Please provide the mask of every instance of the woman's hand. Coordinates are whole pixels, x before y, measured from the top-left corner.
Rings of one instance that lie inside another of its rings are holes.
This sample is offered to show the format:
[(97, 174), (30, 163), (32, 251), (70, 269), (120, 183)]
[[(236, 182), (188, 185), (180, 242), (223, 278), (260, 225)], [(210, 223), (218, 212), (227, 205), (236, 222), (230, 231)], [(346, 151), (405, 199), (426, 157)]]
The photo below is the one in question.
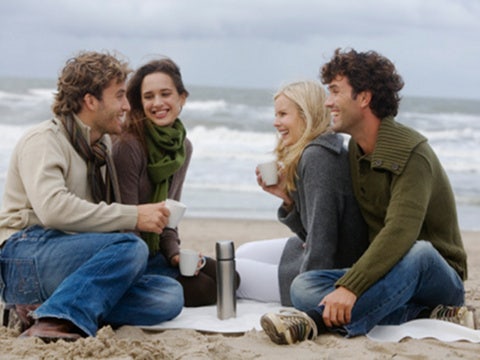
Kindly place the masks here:
[[(201, 269), (205, 266), (206, 262), (206, 258), (200, 253), (199, 254), (199, 259), (197, 267), (197, 269), (195, 272), (194, 276), (198, 276), (199, 273)], [(178, 267), (180, 262), (180, 255), (178, 254), (171, 257), (170, 262), (172, 267)]]
[(284, 176), (280, 170), (277, 184), (267, 186), (263, 180), (260, 172), (257, 166), (255, 172), (258, 185), (262, 187), (263, 190), (273, 195), (278, 197), (283, 200), (285, 206), (290, 206), (293, 202), (289, 195), (284, 191), (285, 186), (284, 185), (285, 180)]
[(179, 254), (172, 256), (170, 260), (171, 266), (174, 267), (178, 267), (180, 259), (180, 258)]
[(206, 264), (206, 259), (200, 252), (199, 254), (199, 261), (197, 267), (197, 271), (195, 272), (195, 276), (199, 276), (198, 275), (200, 271)]

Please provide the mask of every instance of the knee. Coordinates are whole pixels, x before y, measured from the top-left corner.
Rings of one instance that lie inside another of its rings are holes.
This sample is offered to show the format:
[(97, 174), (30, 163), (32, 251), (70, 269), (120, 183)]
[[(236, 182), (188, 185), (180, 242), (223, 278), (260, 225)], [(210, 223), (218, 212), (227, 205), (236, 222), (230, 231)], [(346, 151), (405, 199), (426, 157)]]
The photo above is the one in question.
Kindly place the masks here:
[(302, 311), (306, 311), (311, 309), (317, 306), (320, 300), (312, 284), (309, 273), (302, 273), (295, 278), (292, 283), (290, 289), (290, 296), (292, 304), (295, 308)]
[(167, 309), (167, 318), (172, 319), (179, 315), (183, 308), (185, 303), (184, 298), (183, 289), (180, 283), (174, 279), (170, 279), (170, 283), (167, 288), (168, 294), (165, 300), (165, 304), (169, 304), (164, 308)]
[(253, 244), (253, 242), (248, 242), (239, 246), (235, 251), (235, 255), (237, 259), (242, 258), (246, 258), (250, 257), (248, 255), (251, 251)]
[(415, 243), (409, 252), (416, 256), (420, 256), (421, 257), (430, 254), (435, 251), (435, 249), (432, 244), (429, 241), (419, 240), (415, 242)]
[(136, 257), (142, 260), (147, 261), (149, 256), (149, 249), (145, 241), (138, 237), (136, 237), (134, 244)]
[(416, 242), (403, 258), (395, 266), (395, 268), (406, 276), (409, 276), (413, 278), (418, 278), (426, 274), (431, 274), (433, 270), (438, 268), (444, 265), (448, 265), (445, 260), (429, 241), (420, 241)]
[(143, 273), (147, 267), (149, 252), (148, 247), (145, 242), (134, 234), (125, 233), (123, 234), (114, 234), (116, 238), (109, 245), (110, 250), (104, 249), (112, 253), (113, 253), (117, 261), (127, 264), (132, 272)]
[(416, 242), (406, 255), (403, 260), (406, 265), (410, 267), (429, 265), (432, 261), (438, 258), (439, 254), (437, 250), (433, 246), (430, 242), (421, 240)]
[(293, 306), (302, 311), (307, 311), (317, 307), (323, 298), (330, 293), (335, 290), (335, 282), (347, 271), (344, 269), (332, 270), (313, 270), (302, 273), (295, 278), (292, 283), (290, 289), (290, 295)]
[(149, 250), (146, 242), (134, 234), (132, 233), (124, 233), (125, 236), (119, 244), (123, 244), (129, 249), (124, 252), (124, 256), (132, 257), (131, 261), (143, 262), (147, 262), (149, 254)]
[(184, 305), (184, 300), (183, 289), (179, 282), (170, 277), (164, 277), (162, 281), (162, 287), (160, 293), (155, 296), (155, 302), (150, 304), (150, 317), (149, 322), (152, 324), (156, 324), (173, 319), (181, 313)]
[(181, 285), (177, 280), (171, 279), (171, 283), (169, 287), (169, 300), (165, 302), (169, 304), (167, 307), (168, 311), (167, 318), (172, 319), (180, 314), (184, 306), (184, 298), (183, 289)]
[(302, 294), (306, 292), (309, 286), (308, 276), (306, 276), (306, 273), (302, 273), (295, 277), (291, 284), (290, 291), (293, 294)]
[(217, 297), (217, 288), (215, 280), (204, 273), (200, 272), (200, 274), (194, 278), (181, 276), (176, 279), (182, 285), (184, 297), (184, 307), (195, 307), (213, 305), (216, 303)]

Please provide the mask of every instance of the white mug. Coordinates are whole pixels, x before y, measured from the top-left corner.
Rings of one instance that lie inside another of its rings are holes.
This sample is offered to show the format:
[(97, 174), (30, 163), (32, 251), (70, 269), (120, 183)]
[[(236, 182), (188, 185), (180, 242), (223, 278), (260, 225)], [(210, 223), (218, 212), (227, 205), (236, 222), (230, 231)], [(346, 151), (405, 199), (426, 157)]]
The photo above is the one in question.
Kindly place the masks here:
[(186, 205), (178, 201), (171, 199), (166, 199), (165, 204), (165, 206), (169, 209), (170, 213), (169, 221), (167, 225), (167, 227), (172, 228), (176, 228), (178, 225), (184, 214), (186, 210)]
[(206, 259), (204, 256), (200, 256), (199, 252), (194, 250), (184, 249), (180, 249), (180, 258), (179, 263), (180, 273), (184, 276), (194, 276), (196, 272), (200, 270), (204, 267), (206, 263)]
[(258, 164), (258, 169), (261, 175), (262, 179), (266, 186), (269, 186), (277, 184), (278, 180), (278, 167), (276, 159), (271, 161), (267, 162)]

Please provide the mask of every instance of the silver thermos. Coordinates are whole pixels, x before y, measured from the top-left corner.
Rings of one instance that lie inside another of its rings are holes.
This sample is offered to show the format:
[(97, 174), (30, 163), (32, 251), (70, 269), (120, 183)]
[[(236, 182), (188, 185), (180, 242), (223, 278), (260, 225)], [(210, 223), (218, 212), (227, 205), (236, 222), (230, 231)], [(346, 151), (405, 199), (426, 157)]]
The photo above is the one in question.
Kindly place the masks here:
[(235, 276), (235, 264), (234, 245), (232, 241), (220, 241), (216, 243), (216, 257), (217, 263), (216, 267), (217, 279), (217, 317), (222, 320), (234, 317), (236, 317), (236, 299)]

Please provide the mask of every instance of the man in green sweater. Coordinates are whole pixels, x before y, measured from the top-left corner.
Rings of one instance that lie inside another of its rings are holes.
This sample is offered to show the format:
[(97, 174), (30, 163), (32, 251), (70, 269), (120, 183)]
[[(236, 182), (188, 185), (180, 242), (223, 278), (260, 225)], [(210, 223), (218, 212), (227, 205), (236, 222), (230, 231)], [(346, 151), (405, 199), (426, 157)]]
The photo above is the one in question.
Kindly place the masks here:
[(331, 331), (350, 337), (365, 334), (377, 325), (394, 325), (418, 318), (442, 319), (475, 328), (475, 317), (472, 309), (464, 306), (464, 281), (467, 276), (467, 264), (458, 224), (454, 195), (447, 176), (426, 138), (414, 130), (398, 123), (393, 118), (397, 115), (400, 99), (399, 92), (404, 85), (392, 62), (373, 51), (362, 53), (337, 49), (331, 61), (323, 66), (321, 74), (322, 82), (328, 86), (330, 94), (325, 105), (331, 110), (333, 131), (350, 134), (349, 153), (352, 181), (355, 195), (369, 229), (369, 247), (350, 269), (320, 270), (309, 271), (298, 276), (291, 285), (291, 298), (296, 310), (264, 315), (261, 320), (263, 328), (273, 341), (279, 344), (287, 344), (314, 338), (320, 333)]

